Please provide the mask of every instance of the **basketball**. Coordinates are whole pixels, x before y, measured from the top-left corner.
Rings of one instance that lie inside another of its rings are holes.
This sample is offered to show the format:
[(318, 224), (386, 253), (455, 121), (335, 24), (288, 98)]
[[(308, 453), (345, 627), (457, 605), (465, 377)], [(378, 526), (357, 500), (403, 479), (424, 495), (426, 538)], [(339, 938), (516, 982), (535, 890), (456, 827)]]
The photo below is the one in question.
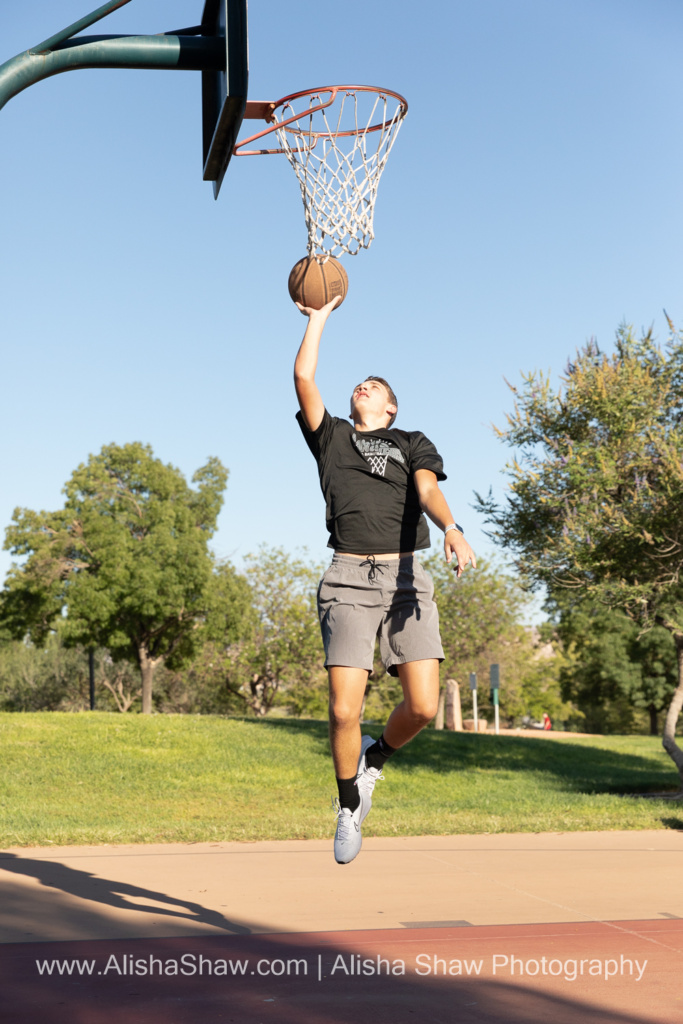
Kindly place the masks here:
[(293, 301), (317, 310), (338, 296), (344, 301), (348, 288), (348, 280), (346, 272), (340, 263), (332, 257), (308, 256), (298, 261), (290, 272), (288, 283), (289, 293)]

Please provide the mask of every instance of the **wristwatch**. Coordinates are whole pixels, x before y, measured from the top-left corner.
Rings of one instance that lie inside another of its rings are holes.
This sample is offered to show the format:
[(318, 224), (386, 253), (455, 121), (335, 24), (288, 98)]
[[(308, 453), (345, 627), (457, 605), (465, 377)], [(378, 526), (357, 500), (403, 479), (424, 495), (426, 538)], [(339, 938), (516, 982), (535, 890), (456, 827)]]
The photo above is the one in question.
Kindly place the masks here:
[(450, 531), (455, 529), (463, 535), (464, 535), (464, 531), (460, 525), (454, 522), (446, 527), (444, 531), (444, 535)]

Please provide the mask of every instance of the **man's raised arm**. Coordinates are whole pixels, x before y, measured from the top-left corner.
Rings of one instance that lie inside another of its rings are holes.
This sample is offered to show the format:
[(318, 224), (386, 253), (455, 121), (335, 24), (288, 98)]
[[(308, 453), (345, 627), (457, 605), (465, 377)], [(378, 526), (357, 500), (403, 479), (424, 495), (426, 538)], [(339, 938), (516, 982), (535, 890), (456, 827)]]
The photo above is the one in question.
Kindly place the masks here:
[(315, 431), (322, 421), (325, 407), (315, 380), (315, 374), (317, 366), (319, 346), (325, 324), (330, 313), (341, 300), (338, 295), (335, 299), (318, 310), (296, 303), (301, 312), (308, 317), (308, 324), (295, 361), (294, 370), (295, 387), (300, 408), (306, 424), (311, 431)]

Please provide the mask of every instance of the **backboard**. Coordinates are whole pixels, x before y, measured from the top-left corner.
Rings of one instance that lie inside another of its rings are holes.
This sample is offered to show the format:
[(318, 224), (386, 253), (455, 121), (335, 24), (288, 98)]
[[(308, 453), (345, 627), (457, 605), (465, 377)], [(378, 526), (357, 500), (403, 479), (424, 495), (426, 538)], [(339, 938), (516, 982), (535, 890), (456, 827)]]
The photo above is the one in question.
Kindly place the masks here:
[(225, 39), (226, 66), (224, 71), (202, 71), (203, 163), (204, 167), (203, 180), (213, 181), (214, 199), (218, 196), (222, 181), (230, 160), (244, 114), (248, 88), (248, 47), (247, 0), (206, 0), (201, 23), (202, 35)]

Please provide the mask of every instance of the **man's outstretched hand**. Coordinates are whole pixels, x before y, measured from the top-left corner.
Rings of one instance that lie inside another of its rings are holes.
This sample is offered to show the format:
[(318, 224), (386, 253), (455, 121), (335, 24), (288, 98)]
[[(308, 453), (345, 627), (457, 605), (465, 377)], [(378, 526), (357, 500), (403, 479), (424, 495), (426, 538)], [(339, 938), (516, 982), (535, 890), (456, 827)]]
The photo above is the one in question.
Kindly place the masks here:
[(324, 322), (336, 306), (340, 304), (342, 300), (342, 296), (336, 296), (334, 299), (319, 309), (305, 306), (298, 302), (295, 303), (301, 313), (308, 317), (314, 319), (319, 317)]
[(461, 576), (466, 566), (471, 563), (472, 567), (476, 569), (476, 557), (472, 549), (461, 532), (455, 530), (451, 530), (445, 535), (444, 542), (444, 548), (447, 563), (451, 563), (455, 554), (456, 561), (455, 569), (457, 577)]

